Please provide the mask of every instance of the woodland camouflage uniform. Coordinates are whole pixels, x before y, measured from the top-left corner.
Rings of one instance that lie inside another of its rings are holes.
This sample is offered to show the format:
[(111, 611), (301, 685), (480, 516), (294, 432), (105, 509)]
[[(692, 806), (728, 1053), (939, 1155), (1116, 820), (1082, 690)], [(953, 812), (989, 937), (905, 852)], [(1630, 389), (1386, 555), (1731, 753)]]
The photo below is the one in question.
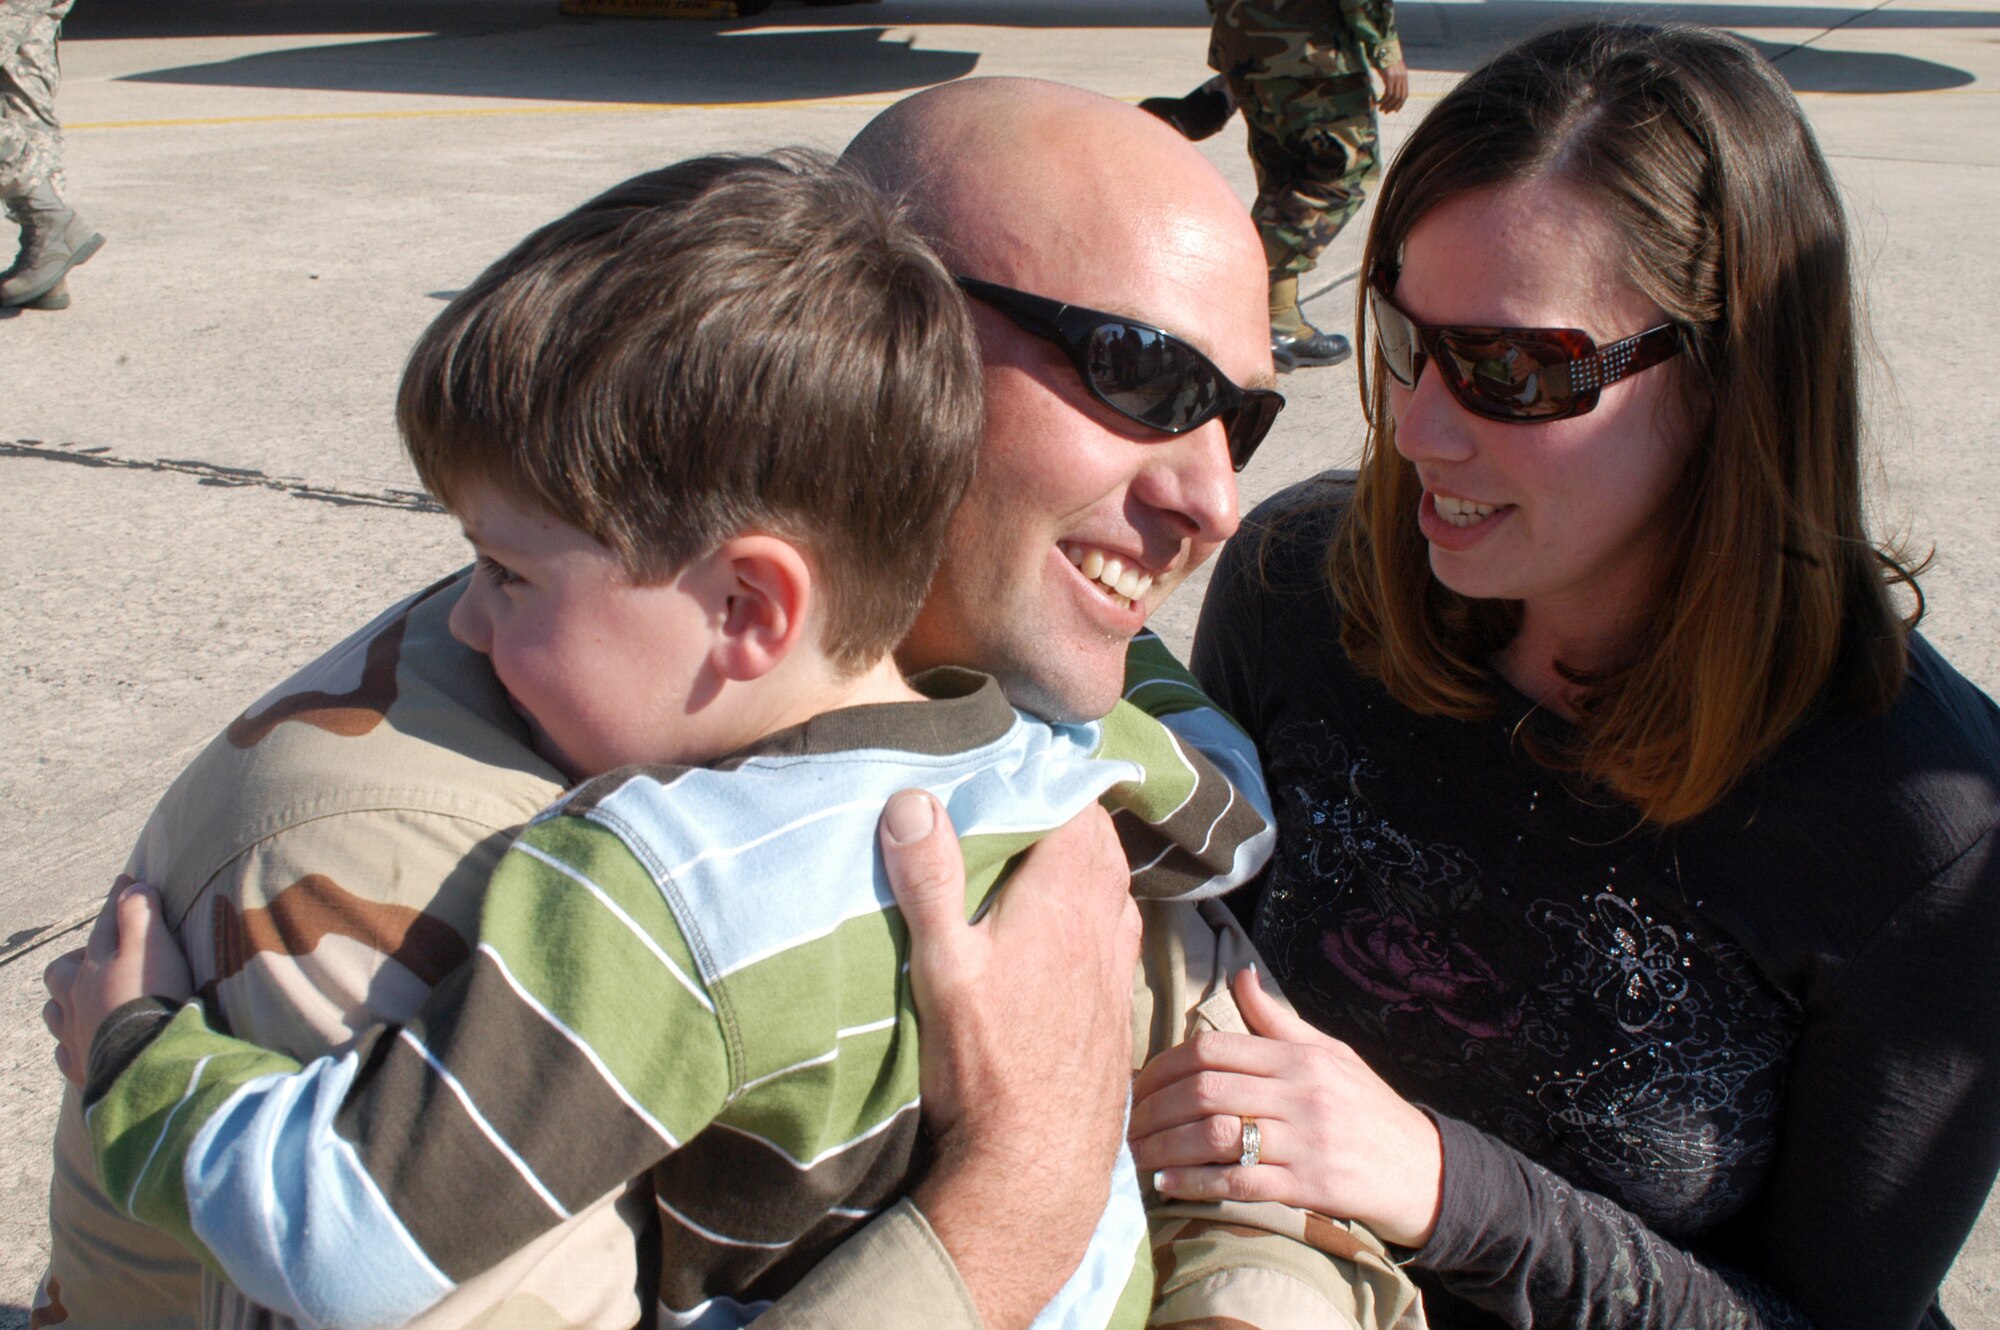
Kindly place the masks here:
[(1378, 121), (1368, 71), (1384, 72), (1403, 59), (1390, 0), (1209, 0), (1213, 16), (1209, 64), (1225, 77), (1248, 126), (1249, 148), (1258, 181), (1258, 195), (1253, 210), (1274, 280), (1310, 270), (1320, 254), (1362, 205), (1368, 184), (1380, 174)]

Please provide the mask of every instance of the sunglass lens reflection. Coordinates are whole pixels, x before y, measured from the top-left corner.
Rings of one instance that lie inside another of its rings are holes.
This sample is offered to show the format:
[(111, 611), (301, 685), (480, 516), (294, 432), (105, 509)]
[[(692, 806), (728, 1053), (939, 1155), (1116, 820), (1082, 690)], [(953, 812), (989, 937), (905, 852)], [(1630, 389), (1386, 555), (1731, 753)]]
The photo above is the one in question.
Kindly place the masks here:
[(1546, 418), (1568, 406), (1567, 372), (1556, 372), (1569, 358), (1566, 348), (1520, 336), (1474, 340), (1445, 334), (1439, 337), (1440, 349), (1450, 363), (1447, 370), (1468, 406), (1510, 419), (1527, 420)]
[(1379, 344), (1389, 373), (1404, 388), (1414, 388), (1416, 379), (1415, 358), (1415, 329), (1400, 311), (1385, 301), (1371, 296), (1370, 303)]
[(1210, 408), (1218, 387), (1178, 344), (1153, 330), (1129, 324), (1104, 323), (1092, 330), (1088, 349), (1088, 374), (1094, 387), (1116, 408), (1155, 428), (1178, 430)]

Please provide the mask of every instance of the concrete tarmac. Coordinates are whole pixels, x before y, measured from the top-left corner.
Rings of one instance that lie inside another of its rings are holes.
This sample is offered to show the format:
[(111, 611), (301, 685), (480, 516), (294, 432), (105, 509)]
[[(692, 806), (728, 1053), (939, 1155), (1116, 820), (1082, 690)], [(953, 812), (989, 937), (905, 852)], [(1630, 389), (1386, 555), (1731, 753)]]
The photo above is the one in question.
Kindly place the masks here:
[[(0, 660), (8, 715), (0, 734), (0, 1330), (21, 1327), (46, 1248), (47, 1143), (58, 1088), (40, 1021), (39, 971), (107, 887), (153, 800), (202, 743), (264, 690), (397, 597), (464, 561), (454, 523), (421, 498), (396, 444), (390, 408), (403, 354), (448, 298), (524, 232), (633, 172), (702, 151), (803, 143), (836, 150), (874, 112), (909, 90), (968, 74), (1024, 74), (1074, 82), (1123, 99), (1183, 91), (1205, 77), (1206, 17), (1200, 0), (926, 0), (816, 9), (781, 0), (757, 19), (724, 23), (564, 18), (545, 0), (82, 0), (66, 31), (62, 96), (72, 197), (110, 241), (73, 279), (68, 312), (8, 311), (0, 324)], [(1610, 10), (1712, 23), (1758, 42), (1797, 87), (1849, 199), (1876, 343), (1869, 369), (1878, 523), (1917, 550), (1934, 549), (1925, 632), (1989, 693), (2000, 686), (2000, 531), (1987, 515), (2000, 488), (2000, 413), (1989, 377), (2000, 337), (2000, 9), (1960, 0), (1623, 5), (1564, 0), (1411, 0), (1398, 6), (1416, 90), (1408, 110), (1384, 122), (1391, 148), (1444, 89), (1502, 43), (1566, 19)], [(1354, 459), (1362, 433), (1351, 368), (1292, 374), (1282, 385), (1293, 404), (1244, 480), (1246, 505), (1292, 480)], [(1945, 1287), (1945, 1306), (1961, 1326), (2000, 1327), (2000, 1218), (1992, 1206)], [(1323, 325), (1347, 323), (1361, 227), (1351, 227), (1306, 286)], [(1238, 127), (1203, 145), (1248, 201), (1253, 189)], [(1184, 647), (1200, 600), (1198, 584), (1161, 612), (1159, 627)]]

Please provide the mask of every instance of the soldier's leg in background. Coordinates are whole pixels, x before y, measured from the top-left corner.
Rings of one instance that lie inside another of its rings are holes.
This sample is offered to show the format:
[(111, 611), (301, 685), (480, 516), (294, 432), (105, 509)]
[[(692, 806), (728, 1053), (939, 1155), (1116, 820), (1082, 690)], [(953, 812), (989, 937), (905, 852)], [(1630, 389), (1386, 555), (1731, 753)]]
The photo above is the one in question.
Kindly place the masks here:
[(0, 0), (0, 199), (13, 199), (35, 182), (60, 172), (60, 132), (55, 110), (55, 95), (59, 80), (56, 46), (60, 25), (74, 0)]
[(103, 244), (103, 238), (71, 209), (63, 199), (60, 128), (54, 104), (60, 80), (57, 43), (61, 23), (74, 0), (0, 0), (0, 199), (20, 228), (19, 254), (0, 280), (0, 307), (35, 304), (54, 292), (70, 268), (88, 259)]
[(1380, 179), (1379, 121), (1364, 76), (1355, 76), (1360, 88), (1343, 90), (1316, 103), (1299, 134), (1300, 151), (1309, 164), (1308, 171), (1324, 201), (1321, 226), (1316, 230), (1311, 256), (1314, 261), (1360, 210), (1368, 192)]
[(1295, 78), (1236, 79), (1231, 83), (1243, 108), (1259, 191), (1251, 212), (1264, 244), (1270, 272), (1273, 354), (1281, 369), (1339, 364), (1351, 356), (1351, 345), (1341, 333), (1321, 331), (1305, 318), (1298, 305), (1298, 281), (1361, 205), (1370, 173), (1377, 170), (1372, 140), (1365, 153), (1351, 126), (1356, 96), (1364, 120), (1372, 123), (1372, 106), (1365, 76), (1306, 80)]
[[(1166, 121), (1190, 141), (1201, 141), (1221, 131), (1235, 111), (1224, 73), (1218, 72), (1185, 95), (1178, 97), (1159, 96), (1146, 98), (1139, 103), (1141, 109)], [(1228, 0), (1207, 0), (1212, 25), (1227, 22)], [(1210, 57), (1211, 67), (1219, 71), (1225, 66), (1218, 64), (1212, 35)]]
[(1364, 203), (1367, 189), (1380, 175), (1377, 120), (1365, 74), (1305, 83), (1292, 81), (1276, 89), (1281, 98), (1268, 108), (1272, 134), (1282, 140), (1290, 168), (1284, 178), (1263, 183), (1253, 212), (1272, 259), (1272, 271), (1298, 276), (1306, 272)]
[[(13, 191), (45, 154), (33, 137), (27, 124), (15, 118), (10, 110), (13, 102), (11, 81), (6, 72), (6, 58), (0, 55), (0, 205), (5, 205), (11, 219)], [(10, 279), (19, 265), (19, 253), (0, 274), (0, 282)], [(4, 22), (5, 15), (0, 13), (0, 22)], [(4, 32), (0, 32), (0, 40), (4, 40)]]
[(1164, 120), (1191, 141), (1200, 141), (1219, 133), (1236, 109), (1224, 77), (1218, 73), (1183, 97), (1151, 97), (1139, 102), (1139, 108)]

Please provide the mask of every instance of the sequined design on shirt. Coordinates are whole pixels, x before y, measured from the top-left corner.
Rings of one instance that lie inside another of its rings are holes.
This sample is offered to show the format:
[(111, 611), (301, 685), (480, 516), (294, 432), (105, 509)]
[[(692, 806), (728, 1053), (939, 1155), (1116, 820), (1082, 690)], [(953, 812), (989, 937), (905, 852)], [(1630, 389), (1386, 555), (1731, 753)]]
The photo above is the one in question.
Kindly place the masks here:
[(1783, 1063), (1792, 1033), (1782, 1004), (1731, 940), (1696, 922), (1655, 839), (1607, 834), (1602, 845), (1529, 839), (1516, 856), (1482, 864), (1449, 838), (1457, 819), (1488, 826), (1560, 816), (1566, 829), (1590, 823), (1558, 788), (1516, 789), (1529, 799), (1511, 812), (1500, 789), (1455, 790), (1411, 757), (1412, 771), (1393, 771), (1321, 720), (1275, 727), (1266, 750), (1280, 825), (1280, 848), (1257, 920), (1257, 938), (1302, 1010), (1354, 1046), (1393, 1083), (1406, 1076), (1427, 1103), (1491, 1131), (1556, 1172), (1584, 1180), (1671, 1234), (1701, 1230), (1734, 1212), (1760, 1186), (1772, 1160)]
[(1585, 909), (1551, 904), (1542, 917), (1549, 932), (1574, 936), (1577, 952), (1588, 960), (1566, 979), (1589, 985), (1592, 996), (1610, 1004), (1620, 1028), (1636, 1035), (1650, 1027), (1687, 995), (1689, 985), (1685, 969), (1692, 963), (1672, 929), (1641, 915), (1635, 902), (1629, 902), (1606, 890), (1591, 898)]

